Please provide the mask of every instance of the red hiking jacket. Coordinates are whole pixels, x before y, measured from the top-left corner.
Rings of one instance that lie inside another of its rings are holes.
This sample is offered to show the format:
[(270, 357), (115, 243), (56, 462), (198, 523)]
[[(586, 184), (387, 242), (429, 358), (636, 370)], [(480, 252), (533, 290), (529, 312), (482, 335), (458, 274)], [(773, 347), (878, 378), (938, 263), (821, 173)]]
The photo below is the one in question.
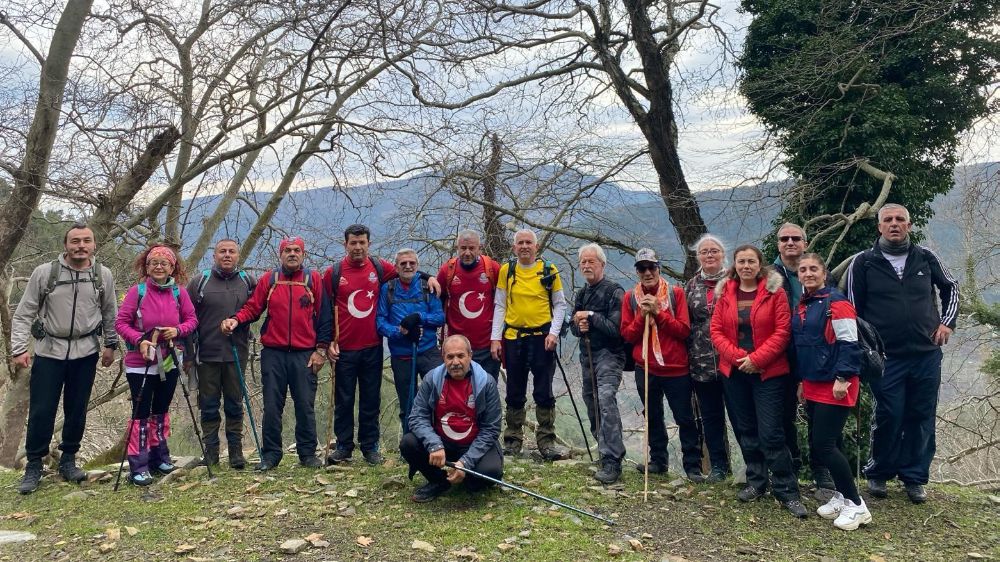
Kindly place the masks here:
[[(786, 352), (791, 333), (791, 319), (788, 301), (782, 286), (782, 277), (772, 271), (765, 281), (758, 284), (757, 294), (751, 309), (750, 318), (755, 349), (749, 356), (751, 361), (762, 370), (761, 380), (787, 375), (790, 370)], [(710, 327), (711, 339), (719, 354), (719, 369), (728, 378), (737, 360), (747, 356), (747, 351), (738, 347), (738, 324), (737, 291), (740, 281), (730, 279), (725, 284), (715, 308)]]

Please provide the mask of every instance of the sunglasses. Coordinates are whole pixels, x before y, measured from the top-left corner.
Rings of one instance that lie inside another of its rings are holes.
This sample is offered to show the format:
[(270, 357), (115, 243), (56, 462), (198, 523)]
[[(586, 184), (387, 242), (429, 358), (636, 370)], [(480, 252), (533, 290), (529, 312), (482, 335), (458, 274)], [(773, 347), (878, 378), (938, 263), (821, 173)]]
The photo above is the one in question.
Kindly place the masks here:
[(637, 272), (642, 273), (650, 271), (655, 271), (659, 269), (658, 264), (646, 263), (635, 264), (635, 268)]
[(799, 242), (803, 240), (804, 239), (800, 236), (783, 236), (779, 237), (779, 242), (788, 242), (790, 241), (795, 242)]

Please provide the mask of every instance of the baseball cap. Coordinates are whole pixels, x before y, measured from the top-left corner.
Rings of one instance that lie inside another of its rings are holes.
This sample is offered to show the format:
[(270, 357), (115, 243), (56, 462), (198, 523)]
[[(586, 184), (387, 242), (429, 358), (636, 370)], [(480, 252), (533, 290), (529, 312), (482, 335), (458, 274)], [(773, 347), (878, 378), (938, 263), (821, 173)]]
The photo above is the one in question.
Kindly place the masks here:
[(654, 250), (649, 248), (642, 248), (637, 251), (635, 255), (635, 264), (642, 262), (647, 262), (660, 263), (656, 255)]

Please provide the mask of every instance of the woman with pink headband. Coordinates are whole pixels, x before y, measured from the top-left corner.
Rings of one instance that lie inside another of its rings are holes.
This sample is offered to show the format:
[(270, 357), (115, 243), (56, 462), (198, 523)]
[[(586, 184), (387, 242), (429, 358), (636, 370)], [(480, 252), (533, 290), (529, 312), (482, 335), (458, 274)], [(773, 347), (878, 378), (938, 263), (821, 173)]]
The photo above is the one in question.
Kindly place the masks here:
[(126, 443), (130, 472), (129, 480), (135, 485), (146, 486), (153, 482), (153, 474), (167, 474), (174, 470), (166, 440), (170, 432), (169, 408), (184, 359), (183, 341), (198, 326), (192, 302), (184, 286), (188, 280), (183, 265), (172, 248), (164, 245), (154, 245), (140, 254), (133, 265), (140, 282), (129, 289), (118, 312), (115, 328), (128, 347), (124, 362), (133, 405)]

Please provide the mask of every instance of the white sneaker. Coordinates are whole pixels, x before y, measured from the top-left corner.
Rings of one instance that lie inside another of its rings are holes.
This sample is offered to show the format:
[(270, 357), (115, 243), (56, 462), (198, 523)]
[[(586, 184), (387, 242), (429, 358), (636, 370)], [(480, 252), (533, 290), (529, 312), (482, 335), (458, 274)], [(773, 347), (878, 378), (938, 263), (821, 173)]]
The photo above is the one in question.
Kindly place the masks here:
[(829, 501), (825, 504), (820, 506), (817, 510), (817, 514), (823, 518), (831, 520), (836, 519), (841, 512), (845, 504), (845, 499), (841, 492), (835, 492)]
[(845, 499), (844, 504), (839, 515), (834, 522), (834, 526), (843, 530), (856, 530), (859, 526), (871, 523), (872, 519), (871, 514), (863, 500), (860, 505), (856, 505), (850, 500)]

